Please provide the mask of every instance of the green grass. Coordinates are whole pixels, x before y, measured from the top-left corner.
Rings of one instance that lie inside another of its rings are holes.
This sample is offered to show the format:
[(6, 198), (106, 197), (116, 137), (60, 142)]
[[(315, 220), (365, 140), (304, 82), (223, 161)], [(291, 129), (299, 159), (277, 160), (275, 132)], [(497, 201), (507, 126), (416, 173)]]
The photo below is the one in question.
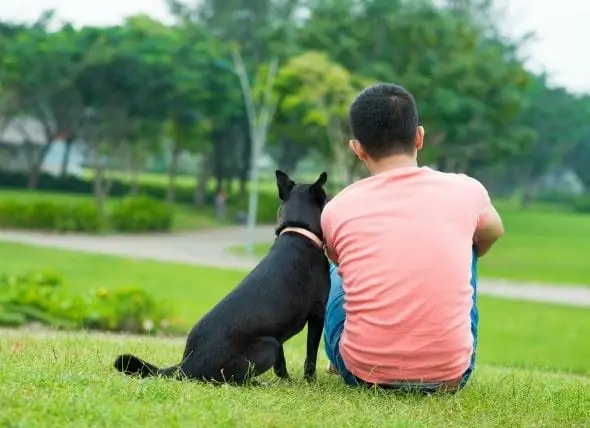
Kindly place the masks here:
[[(194, 230), (219, 226), (214, 216), (213, 208), (203, 208), (198, 210), (188, 205), (177, 204), (175, 207), (175, 216), (173, 228), (174, 231)], [(93, 196), (85, 195), (47, 192), (43, 192), (24, 190), (12, 190), (0, 189), (0, 198), (18, 200), (29, 200), (34, 199), (41, 200), (64, 201), (89, 200)], [(110, 198), (107, 203), (107, 207), (115, 203), (118, 198)]]
[[(318, 383), (310, 386), (301, 381), (305, 347), (305, 335), (298, 336), (286, 344), (288, 365), (294, 380), (291, 384), (281, 383), (270, 373), (264, 375), (267, 386), (249, 388), (219, 387), (160, 379), (139, 380), (122, 377), (111, 368), (114, 357), (120, 352), (132, 352), (161, 365), (177, 362), (183, 351), (183, 339), (132, 337), (82, 333), (61, 333), (25, 330), (0, 330), (0, 403), (0, 426), (364, 426), (582, 426), (590, 419), (590, 338), (587, 333), (588, 309), (504, 300), (482, 296), (480, 300), (480, 339), (476, 373), (468, 387), (455, 396), (425, 398), (396, 396), (383, 392), (349, 389), (323, 371), (326, 360), (320, 347)], [(63, 273), (72, 287), (81, 290), (97, 287), (115, 288), (132, 284), (140, 285), (157, 297), (167, 300), (189, 327), (236, 284), (246, 273), (177, 264), (135, 260), (42, 248), (18, 244), (0, 243), (0, 272), (16, 273), (47, 268)]]
[(117, 427), (122, 426), (179, 427), (220, 426), (261, 427), (424, 426), (585, 426), (590, 418), (590, 378), (532, 370), (509, 369), (480, 364), (467, 388), (456, 395), (428, 397), (400, 396), (373, 390), (350, 389), (342, 385), (336, 377), (325, 374), (321, 368), (316, 384), (308, 385), (301, 380), (304, 346), (292, 343), (285, 348), (288, 366), (294, 380), (290, 383), (281, 383), (270, 373), (263, 375), (264, 386), (247, 388), (221, 387), (162, 379), (139, 380), (125, 377), (115, 372), (111, 364), (118, 353), (131, 351), (158, 364), (170, 364), (179, 360), (183, 347), (183, 340), (76, 334), (62, 334), (20, 331), (0, 332), (0, 355), (2, 359), (0, 374), (1, 426)]
[[(567, 212), (558, 206), (547, 204), (538, 204), (527, 210), (521, 210), (510, 202), (500, 201), (497, 205), (504, 222), (506, 234), (486, 256), (482, 258), (480, 272), (483, 277), (521, 281), (533, 281), (556, 284), (590, 285), (590, 267), (586, 255), (590, 253), (590, 215)], [(272, 243), (259, 243), (254, 246), (255, 255), (262, 256), (266, 254)], [(245, 254), (244, 246), (230, 247), (230, 251), (236, 254)]]

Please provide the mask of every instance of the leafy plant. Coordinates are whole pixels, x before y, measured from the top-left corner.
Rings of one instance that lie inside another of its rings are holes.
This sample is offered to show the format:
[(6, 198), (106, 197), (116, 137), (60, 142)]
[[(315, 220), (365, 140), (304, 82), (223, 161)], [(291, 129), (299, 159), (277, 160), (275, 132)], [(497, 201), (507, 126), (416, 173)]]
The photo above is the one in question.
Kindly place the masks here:
[(174, 213), (171, 207), (164, 203), (148, 197), (126, 197), (114, 205), (110, 213), (110, 224), (116, 230), (126, 232), (161, 231), (169, 231), (173, 225)]
[(0, 325), (9, 326), (20, 326), (35, 322), (54, 327), (68, 329), (85, 329), (130, 332), (134, 333), (173, 332), (179, 331), (179, 327), (169, 319), (170, 314), (163, 303), (156, 301), (141, 288), (133, 287), (112, 290), (101, 289), (91, 292), (78, 294), (74, 293), (66, 286), (62, 277), (50, 272), (33, 272), (22, 275), (4, 275), (0, 277)]

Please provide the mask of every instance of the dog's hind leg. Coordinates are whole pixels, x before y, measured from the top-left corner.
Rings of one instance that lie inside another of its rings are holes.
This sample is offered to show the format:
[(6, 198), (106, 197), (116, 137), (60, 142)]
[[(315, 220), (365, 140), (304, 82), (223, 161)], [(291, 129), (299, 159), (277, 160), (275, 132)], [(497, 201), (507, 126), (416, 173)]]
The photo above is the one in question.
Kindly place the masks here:
[(284, 345), (280, 344), (275, 363), (273, 367), (275, 375), (280, 378), (286, 380), (290, 379), (287, 369), (286, 363), (283, 346)]
[(275, 365), (279, 351), (281, 347), (280, 343), (272, 337), (262, 337), (257, 340), (242, 352), (241, 355), (225, 364), (222, 370), (224, 380), (241, 384), (245, 383), (252, 378), (265, 372)]
[(325, 309), (323, 305), (317, 304), (313, 306), (308, 318), (307, 327), (307, 353), (304, 365), (304, 376), (307, 381), (313, 381), (316, 376), (316, 371), (317, 357), (320, 341), (322, 336), (325, 314)]

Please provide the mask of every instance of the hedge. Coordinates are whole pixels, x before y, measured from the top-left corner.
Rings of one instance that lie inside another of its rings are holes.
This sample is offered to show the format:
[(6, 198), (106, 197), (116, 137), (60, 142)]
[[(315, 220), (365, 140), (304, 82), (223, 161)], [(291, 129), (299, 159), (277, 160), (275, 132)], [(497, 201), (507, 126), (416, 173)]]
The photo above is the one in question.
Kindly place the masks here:
[(542, 202), (553, 203), (561, 205), (575, 212), (584, 213), (590, 213), (590, 195), (570, 195), (558, 193), (545, 193), (535, 198), (536, 201)]
[(143, 289), (134, 287), (112, 290), (101, 289), (82, 293), (73, 293), (66, 285), (61, 276), (46, 272), (33, 272), (22, 275), (1, 275), (0, 280), (0, 325), (9, 326), (22, 326), (32, 323), (36, 323), (62, 329), (83, 329), (138, 333), (178, 333), (182, 331), (180, 323), (174, 320), (167, 304), (151, 297)]
[(6, 228), (68, 232), (80, 232), (95, 233), (106, 229), (124, 232), (168, 231), (172, 228), (174, 217), (174, 211), (163, 202), (145, 197), (127, 197), (115, 203), (108, 212), (106, 218), (102, 218), (94, 200), (83, 201), (0, 199), (0, 227)]
[[(76, 177), (68, 176), (62, 178), (43, 173), (39, 177), (37, 190), (60, 193), (93, 195), (93, 182)], [(258, 222), (265, 223), (276, 223), (277, 209), (279, 205), (278, 195), (274, 192), (260, 192), (258, 204)], [(22, 173), (4, 171), (0, 171), (0, 188), (25, 189), (27, 185), (27, 175)], [(166, 187), (153, 184), (140, 184), (139, 193), (143, 196), (158, 200), (165, 200), (166, 194)], [(109, 195), (113, 197), (124, 197), (130, 195), (132, 190), (129, 183), (114, 179)], [(194, 199), (193, 189), (178, 185), (175, 189), (176, 202), (194, 204)], [(248, 196), (243, 198), (228, 201), (229, 213), (234, 216), (239, 212), (246, 213), (248, 206)], [(214, 203), (215, 196), (213, 191), (208, 191), (205, 195), (205, 202), (208, 206)]]
[[(45, 173), (43, 173), (39, 176), (37, 190), (64, 193), (93, 195), (93, 181), (72, 176), (60, 177)], [(15, 189), (27, 189), (28, 175), (19, 172), (0, 171), (0, 187)], [(141, 183), (139, 186), (139, 194), (160, 200), (164, 200), (166, 196), (166, 187), (153, 184), (149, 184)], [(122, 197), (130, 195), (133, 189), (129, 183), (118, 180), (113, 180), (110, 192), (110, 196), (117, 197)], [(178, 202), (189, 203), (194, 203), (194, 190), (183, 186), (176, 186), (175, 191), (175, 197)], [(211, 204), (214, 200), (214, 196), (213, 192), (208, 192), (205, 196), (206, 203)]]

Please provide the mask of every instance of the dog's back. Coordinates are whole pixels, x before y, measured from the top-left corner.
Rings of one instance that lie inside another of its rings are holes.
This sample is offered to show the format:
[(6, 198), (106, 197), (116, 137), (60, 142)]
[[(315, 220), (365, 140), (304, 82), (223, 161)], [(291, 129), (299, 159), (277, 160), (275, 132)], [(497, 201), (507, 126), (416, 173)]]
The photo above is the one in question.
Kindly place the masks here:
[(282, 343), (303, 329), (306, 323), (309, 309), (316, 303), (325, 304), (329, 293), (329, 264), (322, 250), (306, 238), (295, 233), (286, 233), (278, 237), (268, 253), (255, 268), (196, 325), (191, 334), (194, 339), (186, 349), (196, 349), (196, 355), (199, 360), (200, 348), (207, 353), (201, 343), (209, 341), (212, 335), (233, 338), (236, 342), (252, 336), (273, 336)]

